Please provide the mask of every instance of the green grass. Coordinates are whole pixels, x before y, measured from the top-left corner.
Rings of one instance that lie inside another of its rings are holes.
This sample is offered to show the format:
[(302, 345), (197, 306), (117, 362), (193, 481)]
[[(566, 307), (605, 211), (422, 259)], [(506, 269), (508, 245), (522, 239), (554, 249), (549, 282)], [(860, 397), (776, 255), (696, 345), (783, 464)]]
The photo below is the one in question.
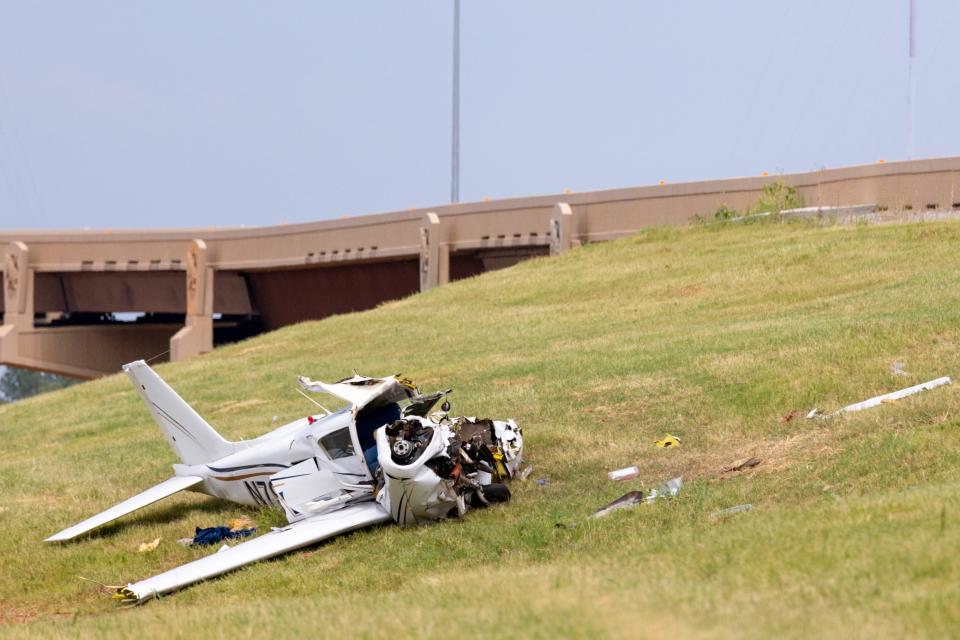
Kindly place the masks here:
[[(357, 370), (372, 376), (404, 372), (428, 390), (453, 385), (455, 413), (517, 418), (535, 471), (509, 505), (469, 514), (465, 520), (415, 528), (379, 527), (253, 566), (135, 609), (122, 609), (77, 574), (114, 585), (140, 579), (203, 555), (173, 540), (246, 512), (265, 525), (278, 518), (189, 493), (167, 499), (75, 543), (48, 547), (41, 539), (167, 477), (174, 457), (125, 377), (115, 376), (0, 408), (0, 633), (27, 636), (193, 637), (346, 636), (514, 637), (599, 636), (626, 637), (941, 637), (960, 634), (960, 390), (955, 384), (848, 417), (821, 422), (801, 419), (814, 405), (827, 410), (960, 370), (960, 223), (864, 227), (818, 227), (800, 224), (657, 229), (463, 281), (366, 312), (290, 327), (184, 363), (157, 367), (162, 375), (228, 438), (249, 438), (311, 409), (294, 390), (296, 374), (331, 380)], [(594, 520), (585, 519), (593, 510), (629, 489), (649, 487), (680, 473), (686, 478), (680, 497)], [(749, 454), (763, 459), (755, 470), (721, 476), (718, 469)], [(635, 463), (643, 472), (638, 480), (612, 484), (605, 471)], [(714, 519), (713, 512), (742, 502), (755, 505), (751, 512)], [(651, 443), (668, 432), (683, 437), (680, 449), (658, 449)], [(137, 554), (135, 546), (160, 535), (164, 541), (153, 553)], [(906, 378), (890, 373), (896, 360), (905, 362)], [(783, 423), (781, 417), (796, 408), (802, 417)]]

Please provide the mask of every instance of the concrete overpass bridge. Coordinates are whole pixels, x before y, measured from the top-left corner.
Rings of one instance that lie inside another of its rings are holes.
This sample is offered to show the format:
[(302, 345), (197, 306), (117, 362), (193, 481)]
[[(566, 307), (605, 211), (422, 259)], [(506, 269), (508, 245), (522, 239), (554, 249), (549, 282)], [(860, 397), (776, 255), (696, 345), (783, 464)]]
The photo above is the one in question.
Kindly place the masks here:
[(808, 205), (827, 207), (868, 204), (892, 218), (910, 212), (960, 210), (960, 157), (867, 165), (772, 177), (756, 177), (507, 199), (300, 224), (249, 228), (89, 231), (0, 231), (4, 294), (0, 302), (0, 363), (86, 378), (117, 372), (121, 363), (162, 354), (160, 359), (178, 360), (210, 351), (214, 346), (294, 323), (364, 309), (454, 280), (511, 265), (528, 257), (555, 254), (577, 244), (613, 239), (649, 226), (686, 223), (695, 214), (710, 216), (722, 204), (744, 210), (758, 199), (763, 186), (778, 178), (798, 189)]

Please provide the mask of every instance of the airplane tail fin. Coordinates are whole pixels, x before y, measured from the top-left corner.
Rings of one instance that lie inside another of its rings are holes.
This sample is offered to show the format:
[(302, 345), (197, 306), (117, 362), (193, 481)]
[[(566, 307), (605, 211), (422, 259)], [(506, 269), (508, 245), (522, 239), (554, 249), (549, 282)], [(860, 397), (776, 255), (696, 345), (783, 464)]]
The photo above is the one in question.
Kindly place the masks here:
[(142, 360), (123, 365), (123, 369), (132, 382), (157, 423), (184, 464), (198, 464), (211, 461), (233, 453), (235, 449), (235, 444), (224, 439), (191, 407)]

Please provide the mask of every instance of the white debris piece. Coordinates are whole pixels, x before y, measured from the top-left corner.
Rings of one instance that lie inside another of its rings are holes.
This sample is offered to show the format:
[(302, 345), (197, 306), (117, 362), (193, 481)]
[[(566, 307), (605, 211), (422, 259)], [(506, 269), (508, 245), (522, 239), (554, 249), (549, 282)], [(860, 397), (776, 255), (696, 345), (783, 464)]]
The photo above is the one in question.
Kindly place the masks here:
[(904, 389), (886, 394), (874, 397), (864, 401), (846, 406), (835, 413), (835, 414), (855, 412), (865, 409), (874, 407), (888, 401), (894, 401), (920, 392), (921, 391), (931, 389), (951, 383), (950, 377), (945, 376)]
[(648, 503), (660, 498), (671, 497), (676, 496), (680, 491), (682, 484), (682, 476), (679, 476), (668, 481), (656, 489), (653, 489), (645, 499)]
[(608, 473), (609, 480), (616, 481), (634, 478), (640, 475), (639, 469), (635, 466), (610, 471)]

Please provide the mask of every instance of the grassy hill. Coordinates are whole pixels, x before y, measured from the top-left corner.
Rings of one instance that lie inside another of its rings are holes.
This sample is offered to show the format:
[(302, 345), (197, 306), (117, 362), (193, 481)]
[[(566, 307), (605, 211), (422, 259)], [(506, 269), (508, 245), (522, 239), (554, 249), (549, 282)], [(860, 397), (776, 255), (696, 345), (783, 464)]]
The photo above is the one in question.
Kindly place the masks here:
[[(673, 637), (948, 636), (960, 630), (960, 384), (827, 422), (802, 419), (813, 406), (827, 410), (943, 375), (960, 375), (960, 223), (824, 228), (799, 224), (657, 229), (463, 281), (369, 311), (286, 328), (188, 362), (158, 367), (159, 373), (228, 438), (250, 438), (312, 409), (294, 390), (297, 373), (320, 379), (404, 372), (427, 390), (452, 385), (454, 413), (515, 418), (524, 428), (533, 477), (515, 488), (514, 502), (441, 525), (366, 530), (207, 582), (133, 610), (121, 609), (77, 574), (113, 585), (144, 578), (204, 554), (173, 541), (246, 512), (268, 526), (279, 518), (272, 510), (260, 513), (192, 494), (174, 496), (70, 545), (46, 546), (41, 539), (167, 477), (175, 458), (125, 377), (119, 375), (0, 408), (0, 633), (17, 636), (106, 635), (113, 637), (425, 636), (434, 637)], [(591, 511), (632, 488), (649, 488), (682, 473), (685, 483), (678, 498), (588, 521)], [(721, 475), (720, 468), (747, 455), (763, 460), (754, 470)], [(605, 471), (634, 464), (643, 472), (637, 480), (611, 483)], [(682, 437), (682, 447), (662, 450), (651, 443), (668, 432)], [(721, 518), (711, 514), (739, 503), (753, 503), (753, 511)], [(164, 542), (153, 553), (136, 553), (137, 544), (161, 536)], [(900, 360), (907, 376), (890, 371)]]

